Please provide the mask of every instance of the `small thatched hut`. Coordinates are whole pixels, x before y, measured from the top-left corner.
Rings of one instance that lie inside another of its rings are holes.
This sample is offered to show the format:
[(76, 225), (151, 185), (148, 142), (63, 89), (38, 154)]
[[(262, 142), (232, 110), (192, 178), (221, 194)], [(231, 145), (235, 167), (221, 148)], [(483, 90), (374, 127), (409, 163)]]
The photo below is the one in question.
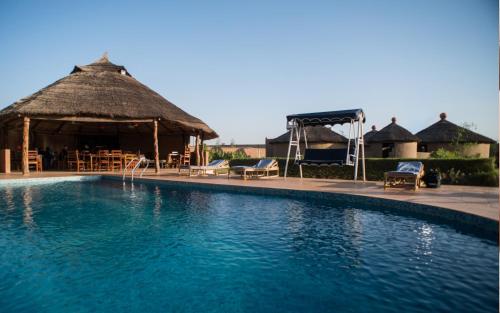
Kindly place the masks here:
[(447, 150), (457, 149), (459, 145), (462, 149), (462, 153), (467, 156), (477, 156), (485, 158), (489, 157), (490, 153), (490, 145), (496, 143), (494, 140), (448, 121), (446, 113), (441, 113), (439, 121), (424, 129), (416, 134), (421, 140), (418, 147), (418, 151), (422, 153), (431, 153), (442, 147)]
[(388, 158), (386, 157), (403, 158), (417, 158), (417, 143), (420, 139), (407, 130), (396, 123), (396, 118), (393, 117), (390, 124), (378, 131), (372, 133), (365, 139), (366, 147), (365, 152), (367, 157), (381, 157)]
[[(308, 146), (311, 148), (323, 149), (330, 148), (346, 148), (349, 140), (344, 136), (333, 131), (329, 128), (322, 126), (308, 126), (306, 129)], [(290, 131), (289, 131), (273, 139), (266, 139), (266, 157), (287, 157), (287, 155), (290, 137)], [(301, 136), (301, 153), (304, 153), (305, 146), (304, 138)], [(296, 153), (293, 150), (292, 153)]]
[(377, 133), (376, 126), (374, 125), (372, 125), (371, 130), (364, 134), (364, 141), (367, 142), (368, 142), (371, 137), (375, 134)]
[(159, 166), (159, 154), (163, 157), (172, 150), (183, 151), (184, 146), (189, 142), (190, 136), (195, 136), (198, 141), (216, 138), (217, 134), (201, 120), (187, 113), (132, 77), (124, 66), (112, 64), (105, 54), (101, 59), (91, 64), (83, 66), (75, 66), (69, 75), (27, 97), (20, 100), (0, 111), (1, 147), (16, 151), (22, 145), (23, 159), (23, 172), (27, 174), (28, 168), (24, 163), (28, 149), (50, 147), (54, 152), (66, 145), (70, 149), (80, 149), (85, 145), (135, 151), (139, 150), (148, 156), (156, 159), (157, 170)]

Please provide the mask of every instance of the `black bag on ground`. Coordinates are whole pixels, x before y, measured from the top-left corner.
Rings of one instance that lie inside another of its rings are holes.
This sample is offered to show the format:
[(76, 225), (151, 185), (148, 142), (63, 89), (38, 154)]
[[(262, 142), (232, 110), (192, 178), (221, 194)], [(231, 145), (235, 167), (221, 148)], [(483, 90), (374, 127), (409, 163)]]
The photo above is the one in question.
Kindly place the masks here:
[(428, 172), (427, 172), (423, 178), (424, 181), (426, 185), (426, 187), (431, 188), (439, 188), (441, 184), (441, 177), (440, 173), (436, 170), (432, 170)]

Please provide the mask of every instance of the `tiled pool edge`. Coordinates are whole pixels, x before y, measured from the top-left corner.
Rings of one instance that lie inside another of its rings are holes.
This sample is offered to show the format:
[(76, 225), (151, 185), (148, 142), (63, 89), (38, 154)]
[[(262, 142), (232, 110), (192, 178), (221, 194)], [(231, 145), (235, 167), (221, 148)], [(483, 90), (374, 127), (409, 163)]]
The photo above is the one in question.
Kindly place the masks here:
[(70, 176), (45, 177), (27, 178), (22, 178), (4, 179), (0, 180), (0, 187), (7, 186), (34, 185), (41, 184), (55, 183), (64, 182), (92, 181), (96, 181), (102, 179), (102, 175), (74, 175)]
[[(420, 214), (441, 219), (448, 222), (463, 224), (470, 226), (489, 233), (498, 239), (499, 229), (499, 222), (486, 217), (442, 207), (425, 204), (414, 203), (406, 201), (352, 194), (343, 193), (331, 191), (323, 191), (284, 189), (274, 187), (238, 186), (213, 183), (205, 183), (185, 181), (177, 181), (163, 180), (151, 178), (137, 178), (133, 181), (137, 183), (154, 184), (173, 186), (193, 186), (199, 189), (233, 192), (248, 194), (283, 196), (299, 199), (315, 199), (326, 200), (330, 199), (341, 200), (342, 198), (349, 199), (357, 198), (374, 205), (393, 210)], [(102, 175), (103, 179), (118, 181), (122, 181), (121, 177), (109, 175)]]

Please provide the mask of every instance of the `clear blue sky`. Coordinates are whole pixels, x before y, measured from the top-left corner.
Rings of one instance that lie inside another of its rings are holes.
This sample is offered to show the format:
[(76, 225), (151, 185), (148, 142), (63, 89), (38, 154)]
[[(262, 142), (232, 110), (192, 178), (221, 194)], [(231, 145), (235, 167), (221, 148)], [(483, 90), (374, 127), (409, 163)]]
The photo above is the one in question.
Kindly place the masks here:
[(396, 116), (400, 124), (414, 133), (436, 121), (440, 112), (447, 112), (450, 120), (459, 124), (466, 122), (477, 124), (477, 131), (497, 140), (498, 115), (498, 3), (492, 0), (459, 0), (301, 1), (130, 1), (2, 1), (0, 7), (0, 109), (68, 74), (75, 64), (87, 64), (99, 58), (107, 50), (113, 63), (125, 65), (132, 75), (189, 113), (202, 119), (220, 134), (222, 142), (263, 143), (265, 137), (274, 137), (285, 132), (285, 114), (362, 107), (367, 115), (367, 128), (373, 124), (380, 128), (389, 123), (392, 116)]

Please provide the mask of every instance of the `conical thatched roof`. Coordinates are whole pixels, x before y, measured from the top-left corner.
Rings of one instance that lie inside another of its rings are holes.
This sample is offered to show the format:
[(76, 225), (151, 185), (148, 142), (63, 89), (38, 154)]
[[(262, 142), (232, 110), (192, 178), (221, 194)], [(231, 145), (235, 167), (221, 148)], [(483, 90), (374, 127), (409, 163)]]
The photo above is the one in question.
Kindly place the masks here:
[[(320, 126), (310, 126), (305, 128), (306, 129), (307, 139), (308, 143), (347, 143), (349, 139), (337, 133), (326, 127)], [(275, 138), (268, 140), (268, 143), (289, 143), (290, 137), (290, 131), (289, 131)], [(301, 142), (303, 142), (303, 136), (301, 136)]]
[(439, 121), (415, 134), (425, 143), (449, 143), (457, 141), (463, 143), (495, 143), (494, 140), (448, 121), (446, 113), (441, 113)]
[(91, 64), (83, 66), (75, 66), (72, 72), (67, 76), (29, 96), (20, 100), (0, 111), (0, 122), (16, 116), (27, 116), (32, 118), (63, 119), (75, 121), (91, 121), (98, 122), (102, 120), (136, 120), (159, 119), (163, 129), (170, 129), (189, 134), (202, 132), (205, 139), (217, 138), (217, 134), (207, 125), (199, 119), (190, 115), (132, 77), (124, 67), (111, 63), (106, 56)]
[(397, 118), (393, 117), (390, 124), (368, 137), (370, 138), (366, 141), (369, 143), (394, 142), (416, 142), (420, 141), (419, 138), (404, 128), (396, 124), (396, 119)]
[(364, 138), (365, 142), (368, 142), (372, 136), (378, 132), (375, 125), (372, 125), (372, 127), (370, 131), (364, 134)]

